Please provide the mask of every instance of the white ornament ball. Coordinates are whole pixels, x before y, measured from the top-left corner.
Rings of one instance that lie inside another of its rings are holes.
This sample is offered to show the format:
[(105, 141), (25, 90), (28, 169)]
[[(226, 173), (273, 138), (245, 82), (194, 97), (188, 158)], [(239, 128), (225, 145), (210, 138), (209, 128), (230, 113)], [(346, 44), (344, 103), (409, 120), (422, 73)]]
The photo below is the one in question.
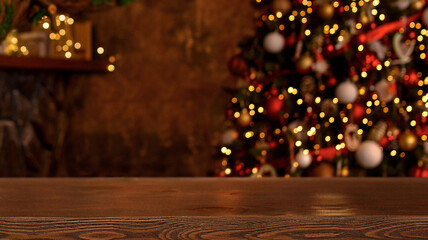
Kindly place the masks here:
[[(303, 142), (307, 140), (308, 138), (307, 134), (308, 129), (303, 125), (301, 120), (295, 120), (288, 124), (288, 129), (291, 133), (295, 134), (296, 140), (302, 141)], [(297, 127), (302, 127), (302, 131), (295, 133), (294, 129), (299, 128)]]
[(392, 4), (400, 10), (404, 10), (409, 8), (410, 7), (410, 3), (413, 1), (403, 0), (398, 0), (396, 1)]
[(422, 18), (421, 16), (422, 21), (425, 26), (428, 26), (428, 8), (427, 8), (423, 11)]
[(383, 151), (381, 146), (376, 142), (371, 140), (367, 140), (360, 145), (356, 152), (356, 158), (359, 165), (367, 169), (371, 169), (376, 167), (382, 162), (383, 156)]
[(275, 168), (272, 165), (268, 164), (263, 164), (260, 168), (257, 173), (252, 175), (252, 177), (258, 177), (256, 178), (263, 177), (277, 177), (277, 173)]
[(327, 61), (325, 60), (320, 60), (322, 61), (318, 61), (313, 64), (314, 71), (317, 73), (322, 74), (326, 73), (329, 67), (329, 65)]
[(263, 46), (266, 51), (270, 53), (275, 54), (279, 53), (284, 49), (285, 45), (285, 38), (279, 32), (275, 31), (275, 32), (268, 33), (265, 37), (263, 41)]
[(378, 94), (379, 100), (385, 102), (390, 102), (395, 96), (394, 91), (392, 87), (392, 83), (384, 79), (382, 79), (382, 80), (377, 83), (376, 82), (375, 89)]
[(239, 134), (238, 133), (235, 129), (229, 129), (224, 132), (222, 136), (222, 143), (226, 145), (230, 145), (231, 144), (237, 139)]
[(335, 94), (338, 99), (340, 103), (345, 104), (353, 103), (357, 98), (358, 96), (358, 89), (355, 83), (354, 83), (350, 81), (345, 81), (341, 83), (336, 87)]
[(305, 168), (309, 167), (312, 161), (312, 157), (310, 153), (308, 152), (300, 151), (296, 156), (296, 160), (301, 168)]

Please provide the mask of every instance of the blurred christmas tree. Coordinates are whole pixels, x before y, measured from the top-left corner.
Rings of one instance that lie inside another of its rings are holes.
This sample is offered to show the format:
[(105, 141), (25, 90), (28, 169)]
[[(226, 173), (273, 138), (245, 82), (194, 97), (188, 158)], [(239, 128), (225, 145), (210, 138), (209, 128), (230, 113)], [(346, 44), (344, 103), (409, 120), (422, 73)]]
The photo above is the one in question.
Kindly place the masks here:
[(241, 53), (231, 58), (228, 67), (237, 80), (237, 88), (227, 90), (233, 95), (226, 112), (229, 125), (223, 134), (219, 152), (221, 156), (219, 176), (267, 176), (428, 176), (427, 110), (428, 106), (428, 64), (426, 44), (428, 39), (428, 9), (425, 0), (339, 0), (335, 1), (283, 0), (253, 0), (258, 13), (255, 22), (255, 35), (244, 40), (240, 45)]

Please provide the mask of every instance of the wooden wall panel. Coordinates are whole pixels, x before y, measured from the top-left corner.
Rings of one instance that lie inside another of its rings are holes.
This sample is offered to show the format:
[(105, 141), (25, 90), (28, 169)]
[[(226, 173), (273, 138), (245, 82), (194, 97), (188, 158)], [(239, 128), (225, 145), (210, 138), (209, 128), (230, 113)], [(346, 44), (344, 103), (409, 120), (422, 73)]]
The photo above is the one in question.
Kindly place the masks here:
[(115, 55), (117, 59), (117, 70), (111, 74), (99, 74), (74, 77), (68, 86), (72, 96), (76, 96), (76, 104), (70, 111), (70, 119), (68, 135), (66, 140), (64, 156), (68, 165), (66, 171), (59, 175), (85, 176), (208, 176), (214, 167), (214, 147), (217, 143), (223, 127), (225, 101), (229, 100), (220, 87), (226, 85), (233, 85), (235, 80), (230, 77), (227, 71), (227, 59), (237, 52), (237, 43), (246, 35), (252, 34), (254, 26), (252, 21), (254, 12), (249, 1), (235, 0), (179, 0), (140, 0), (126, 6), (91, 14), (89, 18), (95, 26), (95, 41), (105, 48), (107, 55)]

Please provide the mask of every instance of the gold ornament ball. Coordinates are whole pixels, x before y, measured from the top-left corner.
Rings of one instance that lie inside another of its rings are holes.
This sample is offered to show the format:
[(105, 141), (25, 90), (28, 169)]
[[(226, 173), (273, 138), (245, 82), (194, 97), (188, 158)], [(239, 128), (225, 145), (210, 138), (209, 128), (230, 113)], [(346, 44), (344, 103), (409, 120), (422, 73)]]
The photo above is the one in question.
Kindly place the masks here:
[(243, 109), (240, 114), (239, 118), (237, 119), (239, 124), (244, 127), (248, 126), (250, 123), (252, 119), (250, 115), (249, 114), (247, 109)]
[(390, 136), (394, 137), (392, 138), (395, 139), (396, 139), (400, 132), (400, 129), (399, 128), (395, 126), (391, 126), (387, 131), (387, 135)]
[(292, 4), (291, 4), (290, 0), (274, 0), (272, 4), (273, 11), (276, 12), (288, 13), (292, 8)]
[(399, 138), (399, 142), (400, 148), (404, 151), (411, 151), (415, 149), (417, 145), (417, 138), (410, 130), (406, 130)]
[(335, 167), (329, 163), (325, 162), (323, 162), (318, 165), (315, 166), (310, 169), (308, 175), (311, 177), (335, 177)]
[(416, 10), (422, 10), (424, 8), (425, 4), (425, 0), (417, 0), (412, 3), (412, 8)]
[(359, 75), (353, 75), (351, 78), (352, 81), (354, 82), (358, 82), (359, 80)]
[(374, 125), (369, 132), (368, 139), (378, 142), (384, 137), (387, 131), (387, 123), (384, 121), (380, 121)]
[(362, 13), (360, 17), (360, 22), (364, 25), (368, 24), (369, 22), (370, 24), (370, 20), (368, 16), (366, 15), (368, 14)]
[(313, 63), (313, 59), (309, 54), (305, 54), (299, 58), (296, 64), (297, 69), (301, 71), (303, 71), (307, 70), (311, 68)]
[(334, 8), (331, 4), (327, 3), (323, 3), (323, 4), (319, 6), (318, 13), (321, 18), (325, 19), (329, 19), (333, 18), (335, 9)]
[(349, 169), (346, 167), (345, 167), (341, 169), (341, 175), (342, 177), (346, 177), (349, 176)]

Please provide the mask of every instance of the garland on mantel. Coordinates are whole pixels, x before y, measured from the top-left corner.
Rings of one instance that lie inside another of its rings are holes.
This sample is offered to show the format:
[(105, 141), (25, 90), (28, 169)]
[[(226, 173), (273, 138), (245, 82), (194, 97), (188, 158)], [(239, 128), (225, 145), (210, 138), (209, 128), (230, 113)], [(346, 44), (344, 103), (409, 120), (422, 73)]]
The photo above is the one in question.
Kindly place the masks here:
[(134, 0), (0, 0), (0, 40), (3, 40), (12, 29), (27, 25), (31, 23), (36, 23), (44, 16), (53, 17), (57, 14), (57, 12), (69, 14), (73, 14), (98, 10), (106, 7), (110, 7), (120, 5), (125, 5)]

